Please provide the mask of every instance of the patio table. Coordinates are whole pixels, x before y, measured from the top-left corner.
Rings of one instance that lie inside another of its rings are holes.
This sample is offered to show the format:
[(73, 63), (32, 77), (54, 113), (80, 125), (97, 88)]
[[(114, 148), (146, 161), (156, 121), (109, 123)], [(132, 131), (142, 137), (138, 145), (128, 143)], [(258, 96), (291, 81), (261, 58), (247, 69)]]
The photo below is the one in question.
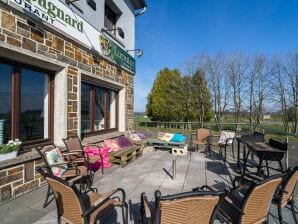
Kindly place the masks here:
[(246, 141), (243, 143), (247, 146), (248, 150), (247, 154), (245, 155), (243, 171), (245, 173), (248, 157), (250, 153), (253, 154), (254, 154), (259, 158), (259, 162), (257, 171), (258, 175), (262, 166), (263, 160), (266, 160), (266, 164), (267, 162), (266, 157), (276, 157), (277, 161), (278, 159), (278, 155), (281, 153), (285, 153), (287, 152), (273, 147), (268, 144), (269, 143), (261, 142), (250, 141)]

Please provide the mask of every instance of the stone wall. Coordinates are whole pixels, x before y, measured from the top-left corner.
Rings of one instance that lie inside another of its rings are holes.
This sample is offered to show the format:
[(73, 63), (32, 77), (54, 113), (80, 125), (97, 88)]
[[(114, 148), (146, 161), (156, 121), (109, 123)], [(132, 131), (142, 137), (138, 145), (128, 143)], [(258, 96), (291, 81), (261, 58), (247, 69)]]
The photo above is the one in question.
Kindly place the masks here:
[(87, 49), (57, 32), (46, 27), (42, 24), (37, 23), (31, 17), (26, 17), (3, 3), (0, 1), (0, 47), (2, 42), (35, 54), (45, 56), (51, 59), (59, 61), (69, 65), (68, 68), (68, 124), (67, 131), (68, 135), (76, 133), (78, 128), (78, 71), (91, 73), (97, 76), (116, 82), (125, 86), (126, 94), (125, 101), (126, 109), (126, 130), (130, 130), (133, 129), (133, 116), (134, 76), (114, 63), (98, 55), (94, 56), (91, 51)]
[(36, 152), (31, 152), (22, 155), (14, 159), (11, 159), (0, 163), (0, 203), (2, 203), (25, 193), (33, 190), (45, 184), (45, 182), (41, 175), (36, 171), (36, 167), (42, 165), (42, 161)]

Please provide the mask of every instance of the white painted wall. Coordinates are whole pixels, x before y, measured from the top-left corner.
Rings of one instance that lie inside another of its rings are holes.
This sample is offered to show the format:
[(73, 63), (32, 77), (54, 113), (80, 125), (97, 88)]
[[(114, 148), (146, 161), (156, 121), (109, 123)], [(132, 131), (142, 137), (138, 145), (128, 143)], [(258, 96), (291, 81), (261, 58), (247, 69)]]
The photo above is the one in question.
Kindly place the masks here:
[(54, 99), (54, 143), (58, 146), (64, 146), (62, 139), (67, 137), (67, 68), (64, 68), (64, 69), (56, 73), (55, 78)]
[[(99, 31), (104, 27), (104, 15), (105, 1), (113, 1), (118, 8), (122, 11), (122, 13), (117, 22), (116, 26), (122, 28), (126, 36), (122, 39), (117, 33), (116, 37), (124, 44), (124, 49), (129, 50), (134, 49), (135, 45), (135, 22), (134, 9), (132, 4), (130, 0), (95, 0), (96, 4), (96, 12), (88, 5), (86, 0), (83, 1), (79, 1), (72, 3), (78, 7), (84, 12), (82, 13), (70, 4), (68, 7), (72, 9), (76, 13), (86, 20), (89, 23), (93, 26)], [(66, 5), (64, 0), (59, 1)], [(131, 55), (134, 56), (134, 52), (130, 52)]]
[(125, 132), (126, 120), (125, 121), (126, 116), (125, 103), (126, 103), (125, 96), (126, 92), (124, 87), (119, 93), (119, 119), (118, 117), (119, 125), (119, 131), (121, 132)]

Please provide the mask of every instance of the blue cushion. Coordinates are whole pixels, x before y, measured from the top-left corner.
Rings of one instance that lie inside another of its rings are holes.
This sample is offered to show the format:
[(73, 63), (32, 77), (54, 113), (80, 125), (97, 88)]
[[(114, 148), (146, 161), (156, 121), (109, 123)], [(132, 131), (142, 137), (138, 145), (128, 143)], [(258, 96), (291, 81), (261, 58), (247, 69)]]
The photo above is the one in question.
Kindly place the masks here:
[(171, 141), (178, 142), (184, 142), (186, 138), (186, 137), (180, 134), (176, 133), (175, 133), (171, 140)]

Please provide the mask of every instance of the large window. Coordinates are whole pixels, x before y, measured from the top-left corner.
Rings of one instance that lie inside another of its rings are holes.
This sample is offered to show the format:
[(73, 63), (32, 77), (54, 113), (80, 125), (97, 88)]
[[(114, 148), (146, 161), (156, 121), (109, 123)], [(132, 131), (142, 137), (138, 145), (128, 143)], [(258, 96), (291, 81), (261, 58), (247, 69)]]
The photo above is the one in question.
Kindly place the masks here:
[(36, 144), (50, 140), (52, 136), (52, 107), (53, 77), (47, 72), (34, 69), (19, 65), (9, 64), (0, 62), (0, 144), (4, 144), (11, 139), (19, 139), (26, 145)]
[(81, 88), (81, 129), (83, 134), (89, 134), (96, 133), (102, 131), (106, 131), (113, 130), (117, 129), (117, 109), (118, 105), (117, 92), (113, 90), (99, 86), (90, 84), (86, 82), (83, 82)]

